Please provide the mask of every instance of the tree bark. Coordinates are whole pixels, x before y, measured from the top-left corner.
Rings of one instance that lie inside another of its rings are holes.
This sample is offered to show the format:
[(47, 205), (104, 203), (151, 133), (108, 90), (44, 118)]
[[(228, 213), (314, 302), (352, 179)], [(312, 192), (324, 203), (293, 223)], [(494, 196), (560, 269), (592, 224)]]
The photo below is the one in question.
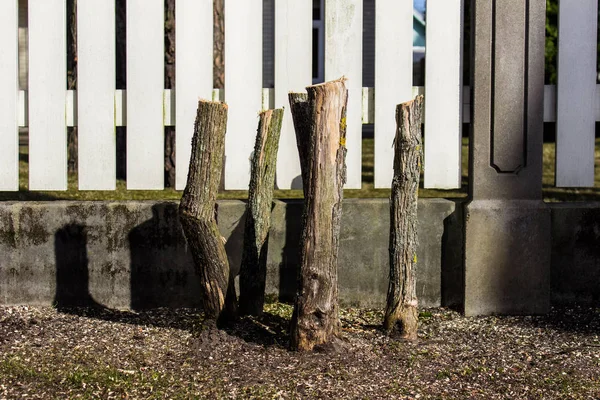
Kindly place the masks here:
[[(176, 28), (175, 13), (175, 0), (165, 0), (165, 37), (164, 35), (165, 61), (164, 71), (165, 79), (165, 89), (175, 89), (175, 44), (175, 32)], [(175, 188), (176, 170), (175, 172), (176, 154), (176, 147), (175, 143), (176, 131), (175, 127), (166, 125), (165, 130), (164, 156), (165, 180), (165, 186)]]
[(199, 101), (192, 146), (192, 150), (187, 183), (179, 207), (180, 220), (200, 278), (204, 310), (209, 319), (219, 324), (225, 322), (233, 317), (236, 311), (236, 302), (233, 281), (230, 276), (229, 265), (223, 241), (216, 222), (216, 199), (221, 176), (222, 160), (225, 139), (227, 116), (227, 105), (219, 102)]
[(345, 156), (346, 124), (346, 111), (348, 92), (343, 79), (307, 87), (308, 95), (305, 102), (302, 96), (290, 96), (302, 165), (302, 171), (305, 197), (301, 245), (299, 286), (291, 325), (291, 345), (294, 350), (311, 350), (315, 347), (334, 343), (340, 336), (340, 327), (338, 297), (337, 266), (343, 185), (346, 178)]
[[(77, 0), (69, 0), (67, 3), (67, 15), (68, 17), (67, 26), (67, 90), (77, 90)], [(69, 127), (67, 130), (67, 140), (68, 170), (69, 173), (76, 173), (78, 168), (78, 134), (77, 127)]]
[(248, 202), (246, 209), (246, 219), (243, 250), (240, 275), (240, 296), (239, 307), (242, 314), (253, 315), (257, 316), (262, 314), (264, 305), (269, 231), (271, 223), (271, 213), (279, 140), (283, 116), (283, 109), (263, 111), (260, 115), (259, 126), (253, 154), (251, 161), (251, 173)]
[(289, 99), (296, 136), (296, 140), (298, 149), (301, 168), (301, 177), (302, 179), (304, 196), (306, 197), (306, 193), (308, 172), (307, 170), (309, 162), (308, 157), (309, 148), (310, 126), (311, 122), (309, 112), (308, 94), (304, 93), (289, 93)]
[(224, 88), (225, 81), (224, 70), (225, 66), (224, 57), (224, 44), (225, 40), (224, 21), (224, 0), (213, 0), (213, 33), (214, 37), (213, 56), (213, 88)]
[(422, 154), (421, 126), (422, 122), (422, 107), (423, 97), (419, 96), (414, 100), (398, 105), (396, 109), (397, 130), (394, 145), (395, 154), (394, 159), (394, 173), (390, 206), (390, 237), (389, 241), (390, 263), (389, 285), (384, 323), (384, 327), (388, 333), (397, 332), (404, 338), (410, 340), (417, 340), (418, 318), (418, 302), (416, 292), (416, 277), (418, 234), (417, 229), (417, 204)]

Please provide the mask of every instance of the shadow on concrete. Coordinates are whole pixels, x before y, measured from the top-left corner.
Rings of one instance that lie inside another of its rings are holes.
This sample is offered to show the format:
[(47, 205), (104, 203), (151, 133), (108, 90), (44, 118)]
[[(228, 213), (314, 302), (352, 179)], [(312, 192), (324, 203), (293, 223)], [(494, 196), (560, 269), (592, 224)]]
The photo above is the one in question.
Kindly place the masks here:
[(297, 292), (300, 269), (300, 244), (302, 232), (302, 223), (303, 201), (286, 201), (285, 226), (285, 241), (281, 255), (281, 261), (279, 265), (279, 290), (278, 301), (290, 303), (294, 301)]
[(133, 228), (128, 235), (131, 262), (130, 271), (131, 309), (139, 310), (163, 307), (197, 307), (201, 306), (199, 281), (193, 267), (193, 262), (180, 226), (178, 216), (178, 205), (174, 203), (160, 203), (152, 206), (152, 218)]
[[(240, 274), (242, 257), (245, 226), (247, 215), (247, 210), (245, 210), (241, 217), (233, 223), (233, 227), (229, 235), (225, 244), (225, 248), (230, 268), (230, 276), (235, 279)], [(225, 233), (222, 228), (220, 232)]]
[(455, 201), (454, 211), (443, 220), (444, 228), (441, 243), (441, 303), (443, 307), (447, 307), (457, 311), (462, 312), (464, 308), (464, 269), (463, 260), (464, 256), (463, 211), (463, 201)]
[(69, 224), (64, 226), (55, 233), (55, 239), (54, 243), (56, 262), (56, 290), (54, 302), (59, 309), (74, 307), (103, 308), (103, 306), (96, 302), (91, 295), (89, 291), (89, 279), (87, 245), (87, 232), (85, 226), (78, 224)]

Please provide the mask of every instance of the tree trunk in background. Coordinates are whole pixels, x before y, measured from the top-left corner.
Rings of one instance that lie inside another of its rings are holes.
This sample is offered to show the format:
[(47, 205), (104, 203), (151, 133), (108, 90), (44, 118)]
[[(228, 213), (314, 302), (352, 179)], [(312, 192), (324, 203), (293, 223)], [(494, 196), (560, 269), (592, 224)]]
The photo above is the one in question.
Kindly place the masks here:
[[(115, 25), (116, 23), (116, 89), (126, 89), (126, 0), (115, 0), (116, 18)], [(116, 127), (116, 169), (117, 179), (126, 179), (126, 127)]]
[(195, 263), (196, 270), (200, 278), (204, 310), (211, 323), (223, 323), (232, 318), (236, 312), (235, 292), (223, 239), (220, 234), (216, 220), (216, 201), (223, 160), (222, 156), (225, 142), (227, 115), (227, 105), (219, 102), (199, 101), (194, 134), (192, 141), (192, 151), (187, 182), (179, 207), (180, 220)]
[(269, 231), (271, 223), (271, 213), (277, 157), (283, 114), (283, 109), (261, 111), (258, 131), (251, 161), (251, 174), (247, 207), (243, 250), (240, 274), (240, 313), (257, 316), (262, 314), (264, 305)]
[[(164, 37), (165, 59), (165, 89), (175, 89), (175, 31), (176, 27), (175, 20), (175, 0), (165, 0), (165, 32)], [(165, 155), (164, 159), (165, 177), (165, 186), (175, 188), (175, 162), (176, 153), (175, 138), (176, 132), (174, 126), (165, 127)]]
[[(68, 0), (67, 3), (67, 90), (77, 90), (77, 0)], [(67, 130), (67, 141), (68, 173), (76, 173), (78, 164), (78, 140), (77, 127), (69, 127)]]
[(225, 83), (225, 79), (224, 75), (225, 71), (224, 54), (224, 43), (225, 39), (224, 22), (224, 0), (214, 0), (213, 14), (214, 32), (213, 30), (214, 38), (214, 45), (213, 50), (214, 54), (213, 75), (213, 88), (224, 88)]
[(418, 238), (417, 225), (417, 204), (422, 154), (421, 126), (422, 122), (422, 108), (423, 96), (418, 96), (415, 100), (398, 105), (396, 111), (397, 131), (394, 144), (395, 153), (394, 158), (394, 173), (390, 205), (390, 237), (389, 241), (390, 261), (389, 283), (384, 324), (384, 328), (390, 333), (397, 331), (405, 338), (411, 340), (417, 339), (418, 319), (418, 304), (416, 292), (416, 275)]
[[(340, 223), (342, 211), (343, 186), (346, 178), (345, 156), (346, 128), (346, 109), (348, 93), (343, 79), (338, 80), (308, 87), (307, 106), (293, 102), (298, 101), (303, 102), (303, 96), (290, 96), (292, 112), (298, 112), (294, 116), (294, 120), (300, 154), (305, 153), (306, 157), (301, 156), (303, 180), (305, 184), (305, 193), (300, 261), (300, 275), (298, 292), (291, 324), (291, 345), (294, 350), (311, 350), (317, 346), (335, 344), (340, 334), (341, 326), (339, 317), (337, 267)], [(303, 107), (307, 107), (308, 112), (303, 112)], [(308, 149), (304, 147), (306, 137)]]

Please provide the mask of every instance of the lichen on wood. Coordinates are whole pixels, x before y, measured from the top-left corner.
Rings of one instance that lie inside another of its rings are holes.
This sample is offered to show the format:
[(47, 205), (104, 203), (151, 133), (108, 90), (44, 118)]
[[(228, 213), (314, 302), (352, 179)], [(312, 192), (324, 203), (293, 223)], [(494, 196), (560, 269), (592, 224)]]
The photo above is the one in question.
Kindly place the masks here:
[(317, 346), (329, 345), (337, 341), (341, 332), (339, 316), (337, 268), (340, 224), (342, 208), (343, 188), (346, 178), (345, 158), (346, 154), (346, 111), (348, 95), (344, 79), (307, 87), (308, 96), (289, 94), (300, 157), (305, 196), (300, 259), (300, 273), (296, 301), (291, 324), (291, 348), (299, 350), (311, 350)]
[(197, 114), (192, 142), (192, 149), (187, 182), (179, 207), (180, 220), (195, 263), (196, 271), (199, 275), (204, 309), (208, 318), (215, 322), (222, 323), (236, 315), (236, 301), (233, 280), (230, 276), (229, 265), (223, 241), (217, 225), (216, 216), (216, 199), (221, 176), (227, 119), (227, 104), (201, 100), (198, 104)]
[(418, 320), (418, 302), (416, 292), (416, 276), (418, 239), (417, 224), (417, 204), (422, 155), (422, 142), (421, 133), (423, 96), (418, 96), (415, 100), (397, 105), (396, 112), (397, 131), (394, 143), (394, 171), (390, 204), (390, 234), (389, 238), (390, 268), (387, 302), (383, 328), (390, 333), (398, 332), (404, 339), (413, 340), (417, 338)]
[(253, 154), (251, 160), (251, 174), (247, 207), (243, 250), (240, 274), (240, 297), (239, 306), (241, 314), (254, 315), (262, 315), (265, 295), (267, 255), (274, 185), (280, 134), (284, 114), (283, 109), (261, 111), (259, 118), (259, 125)]

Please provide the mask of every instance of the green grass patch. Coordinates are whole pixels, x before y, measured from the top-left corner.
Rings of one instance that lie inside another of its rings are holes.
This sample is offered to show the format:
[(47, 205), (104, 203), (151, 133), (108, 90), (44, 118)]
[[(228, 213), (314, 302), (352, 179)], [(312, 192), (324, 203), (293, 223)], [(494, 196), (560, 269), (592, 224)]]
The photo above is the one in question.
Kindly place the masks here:
[[(20, 150), (20, 190), (16, 192), (0, 192), (0, 201), (86, 200), (111, 200), (115, 201), (126, 200), (177, 200), (181, 198), (182, 192), (169, 188), (162, 190), (127, 190), (125, 180), (117, 180), (115, 191), (78, 191), (77, 174), (68, 174), (68, 191), (28, 191), (28, 150), (26, 146), (22, 146)], [(554, 186), (555, 172), (555, 143), (544, 143), (543, 152), (543, 169), (542, 188), (545, 201), (581, 201), (600, 200), (600, 139), (596, 139), (595, 154), (595, 186), (591, 188), (558, 188)], [(390, 194), (390, 189), (374, 189), (374, 139), (362, 139), (362, 189), (344, 189), (344, 197), (349, 198), (388, 198)], [(424, 189), (422, 179), (419, 191), (419, 197), (428, 198), (466, 199), (468, 191), (468, 139), (464, 138), (462, 144), (462, 177), (461, 188), (452, 190)], [(299, 199), (303, 197), (302, 190), (275, 190), (274, 195), (275, 199)], [(246, 200), (248, 195), (247, 191), (224, 191), (219, 194), (219, 199), (233, 199)]]

